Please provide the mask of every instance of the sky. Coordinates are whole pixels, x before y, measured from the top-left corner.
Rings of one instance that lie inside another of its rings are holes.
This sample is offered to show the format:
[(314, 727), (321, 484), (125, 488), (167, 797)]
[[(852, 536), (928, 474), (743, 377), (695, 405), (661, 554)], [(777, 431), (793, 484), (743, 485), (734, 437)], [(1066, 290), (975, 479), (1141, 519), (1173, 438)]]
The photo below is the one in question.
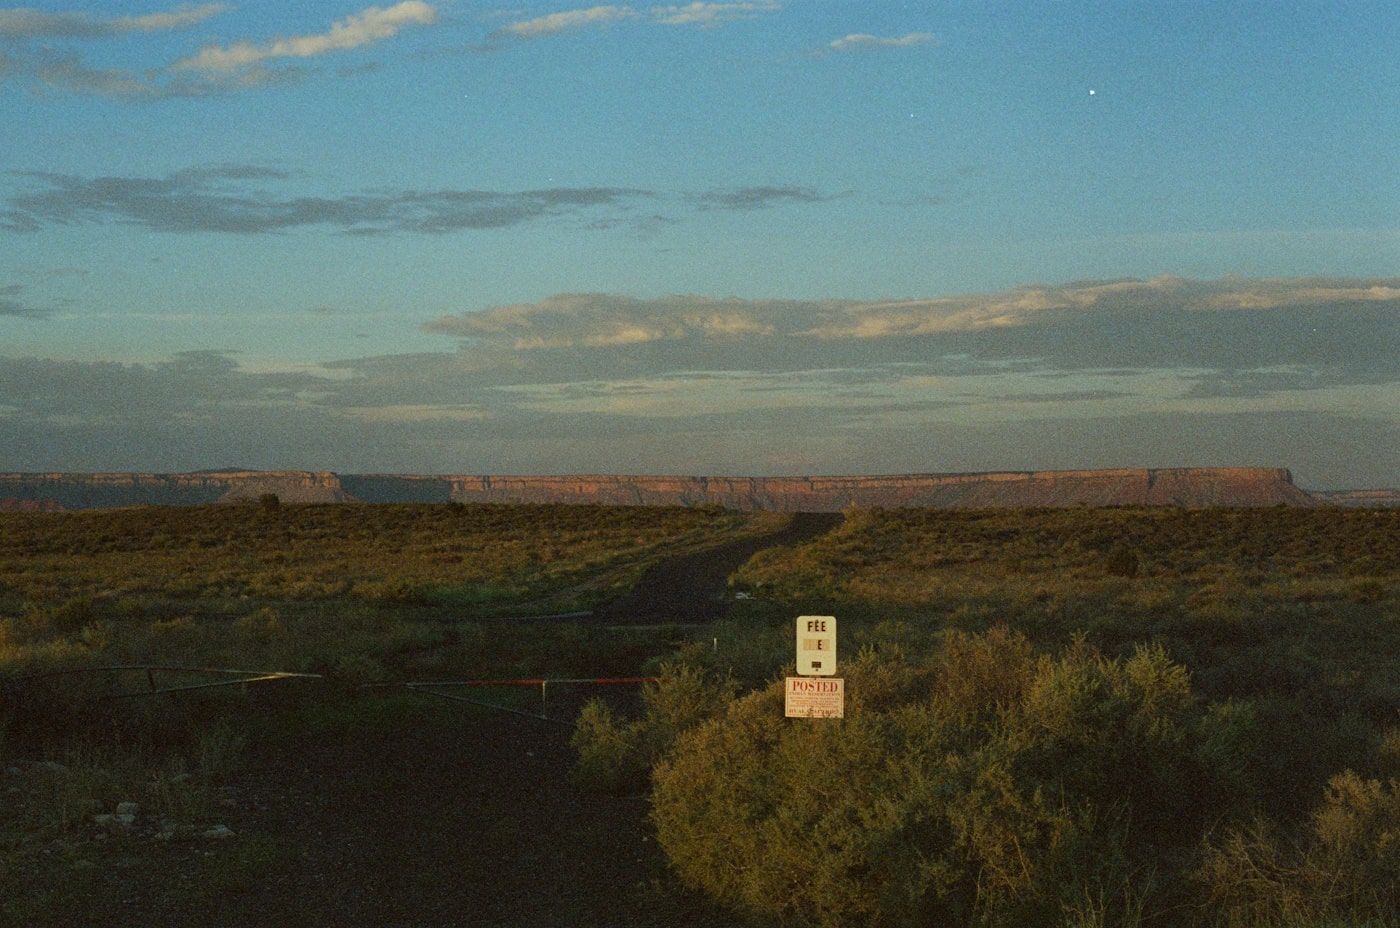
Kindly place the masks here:
[(186, 470), (224, 467), (438, 473), (860, 474), (1142, 466), (1286, 466), (1309, 489), (1400, 485), (1400, 4), (1385, 2), (896, 3), (829, 0), (501, 6), (452, 0), (159, 3), (32, 2), (0, 8), (0, 471)]

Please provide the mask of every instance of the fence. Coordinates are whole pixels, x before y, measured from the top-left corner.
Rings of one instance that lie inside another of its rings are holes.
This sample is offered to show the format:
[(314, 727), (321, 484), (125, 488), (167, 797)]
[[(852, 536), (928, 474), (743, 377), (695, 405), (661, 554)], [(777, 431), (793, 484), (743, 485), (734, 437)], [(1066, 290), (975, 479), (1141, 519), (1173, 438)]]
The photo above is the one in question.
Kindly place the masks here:
[[(626, 677), (481, 679), (425, 681), (391, 681), (361, 684), (355, 688), (361, 690), (400, 689), (466, 703), (489, 709), (546, 721), (561, 721), (548, 716), (550, 686), (607, 686), (638, 685), (657, 681), (655, 677), (625, 676)], [(85, 674), (109, 673), (120, 679), (120, 675), (134, 673), (144, 674), (146, 689), (108, 694), (107, 699), (128, 699), (293, 679), (327, 681), (323, 674), (144, 664), (67, 668), (16, 678), (9, 682), (21, 695), (25, 684), (43, 679)], [(453, 688), (479, 689), (538, 687), (540, 692), (540, 710), (538, 714), (495, 704), (444, 691)], [(209, 675), (233, 678), (188, 684), (157, 686), (156, 673)]]

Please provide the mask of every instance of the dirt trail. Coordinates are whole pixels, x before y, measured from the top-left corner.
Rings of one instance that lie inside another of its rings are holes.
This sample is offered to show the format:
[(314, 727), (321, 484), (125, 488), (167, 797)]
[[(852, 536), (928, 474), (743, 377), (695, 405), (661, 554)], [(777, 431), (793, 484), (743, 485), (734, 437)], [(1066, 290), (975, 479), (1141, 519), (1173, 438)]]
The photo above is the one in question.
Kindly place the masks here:
[(727, 595), (726, 578), (758, 551), (774, 546), (801, 544), (834, 529), (844, 520), (840, 513), (796, 513), (789, 525), (775, 533), (728, 543), (717, 547), (667, 560), (648, 570), (629, 593), (594, 612), (594, 620), (612, 624), (704, 623), (723, 618), (732, 604)]

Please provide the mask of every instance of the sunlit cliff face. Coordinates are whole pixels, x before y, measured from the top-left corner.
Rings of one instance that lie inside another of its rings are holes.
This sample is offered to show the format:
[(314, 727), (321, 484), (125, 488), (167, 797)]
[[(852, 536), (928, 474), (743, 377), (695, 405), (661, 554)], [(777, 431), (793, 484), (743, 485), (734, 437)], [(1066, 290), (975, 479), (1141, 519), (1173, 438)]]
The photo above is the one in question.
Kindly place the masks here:
[(1158, 469), (933, 475), (792, 477), (562, 475), (558, 476), (431, 476), (229, 472), (218, 474), (0, 474), (0, 497), (18, 504), (53, 503), (68, 509), (138, 504), (188, 504), (255, 499), (269, 492), (288, 502), (477, 502), (596, 503), (630, 505), (717, 505), (743, 510), (839, 511), (848, 507), (939, 506), (943, 507), (1125, 505), (1313, 506), (1317, 500), (1293, 485), (1287, 470), (1266, 468)]

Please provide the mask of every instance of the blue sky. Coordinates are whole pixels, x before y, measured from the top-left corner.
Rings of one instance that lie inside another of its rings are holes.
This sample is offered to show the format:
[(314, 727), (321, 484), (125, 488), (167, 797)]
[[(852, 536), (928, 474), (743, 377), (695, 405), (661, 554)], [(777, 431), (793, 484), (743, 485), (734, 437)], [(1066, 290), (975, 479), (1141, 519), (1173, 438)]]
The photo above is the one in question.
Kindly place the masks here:
[(446, 471), (884, 472), (1141, 465), (1283, 464), (1315, 487), (1400, 483), (1400, 65), (1400, 10), (1392, 3), (872, 3), (800, 0), (638, 5), (314, 2), (115, 5), (50, 2), (0, 13), (0, 469), (174, 469), (228, 466)]

